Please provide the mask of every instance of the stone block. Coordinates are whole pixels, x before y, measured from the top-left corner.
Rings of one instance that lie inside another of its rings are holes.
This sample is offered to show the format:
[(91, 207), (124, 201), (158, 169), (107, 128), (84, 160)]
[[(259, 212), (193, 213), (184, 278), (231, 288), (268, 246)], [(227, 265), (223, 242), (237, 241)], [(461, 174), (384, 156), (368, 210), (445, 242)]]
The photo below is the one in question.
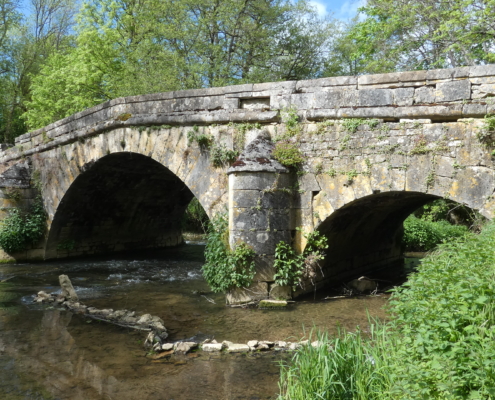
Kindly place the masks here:
[(487, 65), (482, 65), (469, 67), (469, 77), (471, 78), (476, 77), (491, 76), (495, 76), (495, 66), (494, 64), (491, 64)]
[(314, 107), (315, 101), (315, 94), (313, 93), (299, 93), (295, 94), (292, 94), (290, 99), (291, 105), (292, 105), (298, 110), (306, 109), (310, 109)]
[(249, 346), (246, 344), (238, 344), (232, 343), (227, 346), (226, 351), (229, 353), (238, 353), (249, 352), (250, 350)]
[(352, 107), (358, 105), (358, 90), (345, 90), (341, 89), (341, 90), (324, 91), (315, 93), (314, 96), (314, 107), (322, 109), (334, 108), (345, 107)]
[(408, 106), (413, 104), (414, 98), (415, 89), (413, 88), (399, 88), (393, 90), (394, 104), (401, 106)]
[(223, 348), (223, 344), (221, 343), (204, 343), (202, 346), (202, 350), (206, 352), (220, 352)]
[(414, 103), (417, 104), (430, 103), (434, 103), (435, 101), (435, 92), (434, 88), (430, 87), (421, 87), (415, 89), (414, 98)]
[(282, 188), (289, 187), (291, 178), (288, 174), (279, 174), (268, 172), (239, 172), (233, 174), (234, 176), (232, 189), (247, 190), (269, 190), (272, 188)]
[(480, 117), (480, 118), (485, 116), (487, 112), (487, 105), (477, 104), (464, 104), (462, 112), (463, 112), (463, 116), (468, 117)]
[(452, 69), (433, 69), (435, 70), (430, 70), (426, 71), (426, 75), (427, 83), (428, 84), (432, 83), (429, 81), (434, 81), (432, 82), (439, 81), (452, 80)]
[(387, 107), (363, 107), (361, 108), (342, 108), (338, 110), (337, 114), (339, 118), (395, 118), (396, 110), (401, 108)]
[(253, 279), (255, 283), (256, 282), (270, 282), (274, 280), (275, 269), (273, 265), (274, 261), (274, 256), (260, 255), (255, 258), (255, 267), (256, 273)]
[(287, 300), (292, 298), (292, 290), (290, 286), (286, 286), (272, 285), (270, 288), (269, 294), (271, 299), (280, 300)]
[(337, 109), (318, 109), (314, 110), (308, 110), (306, 113), (306, 119), (310, 121), (318, 121), (323, 119), (327, 119), (338, 118), (339, 116), (339, 110)]
[(230, 231), (230, 238), (231, 244), (241, 240), (245, 242), (252, 247), (257, 254), (264, 255), (274, 255), (276, 246), (280, 241), (284, 241), (289, 244), (291, 240), (290, 231), (263, 231), (249, 230), (247, 231)]
[(340, 76), (336, 77), (329, 77), (309, 80), (305, 80), (297, 81), (296, 86), (296, 92), (303, 91), (307, 88), (313, 88), (347, 86), (353, 85), (356, 86), (358, 81), (358, 78), (354, 76)]
[(400, 82), (400, 77), (401, 73), (396, 72), (394, 73), (379, 74), (369, 75), (363, 75), (358, 77), (358, 85), (361, 86), (379, 84)]
[(393, 104), (393, 91), (389, 89), (362, 89), (358, 91), (358, 102), (359, 106), (370, 107), (374, 107)]
[(316, 179), (314, 174), (308, 173), (298, 177), (299, 186), (302, 190), (309, 191), (320, 191), (320, 187)]
[(463, 79), (465, 80), (460, 80), (449, 82), (438, 83), (436, 86), (435, 97), (435, 102), (447, 102), (467, 99), (467, 100), (471, 99), (471, 84), (469, 80)]
[(223, 102), (223, 108), (228, 110), (235, 109), (239, 109), (239, 103), (240, 103), (238, 98), (225, 98)]
[(232, 199), (233, 201), (231, 206), (237, 208), (245, 208), (256, 207), (261, 205), (261, 200), (263, 196), (262, 192), (259, 190), (232, 190)]

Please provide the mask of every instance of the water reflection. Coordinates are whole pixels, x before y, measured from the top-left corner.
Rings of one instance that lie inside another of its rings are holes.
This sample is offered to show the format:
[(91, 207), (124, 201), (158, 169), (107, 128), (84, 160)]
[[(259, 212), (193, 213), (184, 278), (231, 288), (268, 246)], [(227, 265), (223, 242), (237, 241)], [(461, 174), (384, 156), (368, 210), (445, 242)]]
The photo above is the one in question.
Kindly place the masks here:
[(373, 315), (383, 315), (379, 308), (385, 303), (385, 298), (366, 298), (337, 301), (301, 302), (284, 312), (225, 308), (222, 295), (207, 294), (216, 304), (207, 301), (196, 292), (208, 290), (200, 274), (202, 248), (193, 248), (184, 256), (184, 249), (165, 254), (162, 258), (139, 260), (101, 260), (13, 267), (0, 267), (0, 279), (16, 276), (0, 285), (0, 398), (15, 399), (262, 399), (271, 399), (278, 391), (278, 362), (283, 354), (217, 355), (198, 353), (156, 361), (145, 357), (142, 333), (94, 321), (90, 323), (82, 316), (30, 303), (30, 295), (39, 290), (56, 291), (58, 274), (65, 273), (71, 277), (86, 304), (104, 308), (127, 308), (160, 316), (171, 333), (172, 339), (186, 338), (202, 332), (220, 340), (245, 341), (253, 339), (271, 340), (304, 337), (313, 326), (333, 330), (339, 325), (351, 328), (367, 325), (367, 310)]

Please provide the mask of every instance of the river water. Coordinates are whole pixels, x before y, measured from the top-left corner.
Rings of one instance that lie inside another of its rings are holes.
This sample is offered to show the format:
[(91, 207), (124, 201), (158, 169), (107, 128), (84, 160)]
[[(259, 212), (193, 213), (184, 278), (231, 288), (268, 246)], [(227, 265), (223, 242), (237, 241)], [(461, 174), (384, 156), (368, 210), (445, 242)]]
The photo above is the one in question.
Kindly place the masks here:
[(245, 343), (249, 340), (282, 340), (295, 341), (309, 337), (311, 331), (319, 329), (334, 332), (340, 327), (353, 330), (358, 326), (367, 330), (368, 316), (385, 317), (383, 309), (387, 296), (334, 299), (304, 299), (290, 305), (287, 310), (263, 310), (225, 307), (223, 295), (211, 293), (201, 275), (204, 245), (187, 245), (180, 248), (118, 258), (65, 261), (0, 266), (0, 324), (0, 399), (119, 399), (144, 400), (148, 399), (175, 400), (216, 399), (275, 399), (278, 392), (279, 362), (289, 359), (290, 354), (274, 352), (236, 355), (197, 352), (183, 356), (175, 355), (167, 359), (153, 360), (142, 345), (147, 334), (92, 320), (58, 308), (32, 304), (32, 295), (39, 291), (54, 292), (58, 290), (58, 274), (68, 274), (83, 303), (100, 308), (127, 309), (159, 316), (164, 320), (172, 341), (194, 336)]

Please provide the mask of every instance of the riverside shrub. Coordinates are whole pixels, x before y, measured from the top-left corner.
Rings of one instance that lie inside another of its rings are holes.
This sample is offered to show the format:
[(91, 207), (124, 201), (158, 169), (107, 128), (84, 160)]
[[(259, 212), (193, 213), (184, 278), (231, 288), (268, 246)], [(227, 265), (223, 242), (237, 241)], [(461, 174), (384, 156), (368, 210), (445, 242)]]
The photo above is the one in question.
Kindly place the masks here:
[(404, 233), (402, 241), (405, 249), (411, 251), (428, 251), (433, 250), (436, 246), (445, 241), (449, 241), (455, 238), (461, 237), (468, 233), (468, 227), (461, 225), (453, 225), (444, 220), (437, 221), (433, 221), (417, 218), (411, 215), (404, 222)]
[[(471, 233), (438, 246), (438, 250), (428, 255), (406, 284), (395, 290), (390, 301), (390, 321), (372, 325), (371, 337), (360, 333), (343, 333), (334, 338), (324, 338), (322, 350), (318, 352), (307, 346), (295, 354), (291, 364), (282, 366), (280, 399), (325, 399), (392, 400), (443, 399), (456, 400), (495, 399), (495, 223), (490, 223), (478, 236)], [(352, 369), (345, 370), (347, 363), (351, 363)], [(325, 347), (335, 350), (325, 352)]]
[(228, 222), (225, 215), (218, 215), (209, 226), (205, 250), (205, 258), (206, 262), (202, 268), (203, 275), (213, 292), (226, 292), (234, 288), (246, 287), (251, 284), (255, 274), (254, 255), (254, 250), (245, 243), (241, 243), (237, 244), (234, 250), (231, 250), (228, 240)]

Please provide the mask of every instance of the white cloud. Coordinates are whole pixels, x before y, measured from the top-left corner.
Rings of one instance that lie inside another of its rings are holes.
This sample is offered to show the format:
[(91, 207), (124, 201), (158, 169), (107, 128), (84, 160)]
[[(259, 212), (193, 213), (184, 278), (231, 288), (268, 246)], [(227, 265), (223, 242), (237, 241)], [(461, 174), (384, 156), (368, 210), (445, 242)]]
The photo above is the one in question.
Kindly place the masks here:
[(357, 15), (358, 9), (359, 8), (365, 6), (367, 1), (365, 0), (346, 0), (341, 6), (339, 10), (336, 14), (335, 16), (340, 19), (350, 19)]
[(318, 1), (311, 0), (313, 1), (309, 1), (309, 4), (316, 9), (317, 12), (320, 17), (324, 17), (327, 13), (326, 5)]

